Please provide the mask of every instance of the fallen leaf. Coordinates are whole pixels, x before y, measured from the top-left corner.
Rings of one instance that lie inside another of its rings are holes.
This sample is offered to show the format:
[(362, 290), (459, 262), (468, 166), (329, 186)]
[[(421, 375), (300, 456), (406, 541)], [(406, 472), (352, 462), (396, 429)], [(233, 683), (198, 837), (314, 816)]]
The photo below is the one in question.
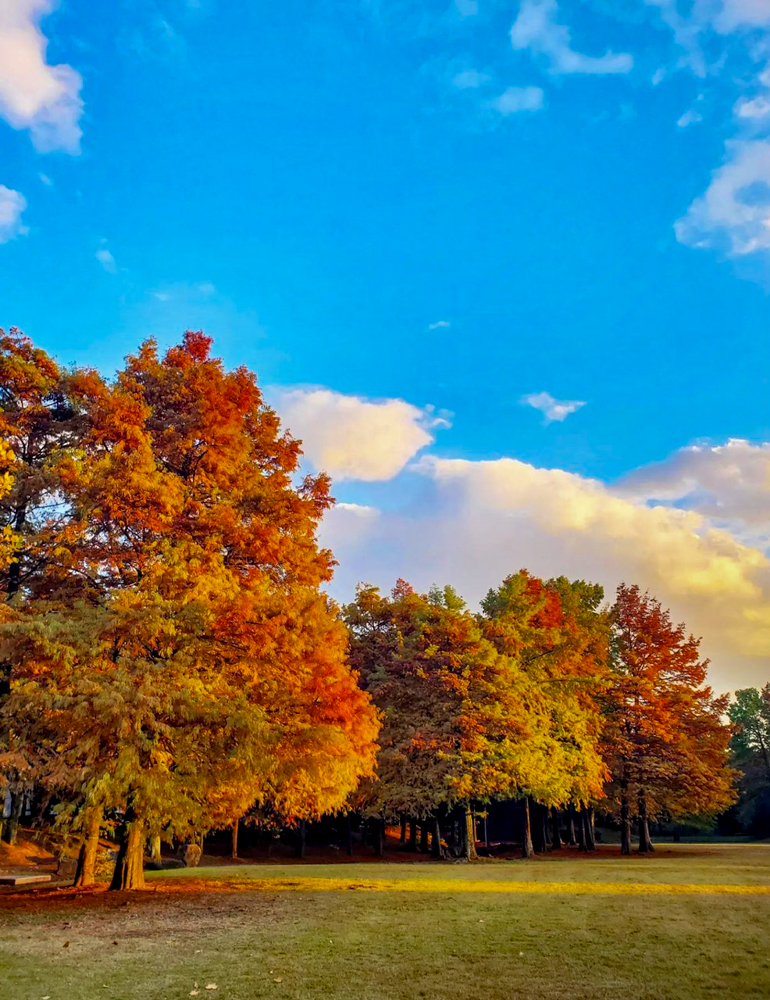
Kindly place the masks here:
[(218, 988), (217, 984), (211, 983), (212, 984), (207, 984), (206, 989), (207, 990), (217, 990)]
[(195, 996), (199, 995), (200, 991), (197, 989), (193, 989), (189, 994), (189, 996)]
[(68, 941), (66, 941), (63, 945), (64, 949), (65, 948), (69, 947), (70, 942)]
[(274, 982), (279, 983), (280, 983), (283, 981), (281, 977), (276, 977), (278, 978), (274, 978)]

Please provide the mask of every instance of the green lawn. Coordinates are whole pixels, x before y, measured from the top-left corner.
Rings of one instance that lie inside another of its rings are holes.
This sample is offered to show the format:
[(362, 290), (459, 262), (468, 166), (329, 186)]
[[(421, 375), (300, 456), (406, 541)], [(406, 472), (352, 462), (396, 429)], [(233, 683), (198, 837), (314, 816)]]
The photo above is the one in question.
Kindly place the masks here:
[[(74, 895), (71, 891), (0, 898), (0, 997), (4, 1000), (91, 1000), (174, 1000), (192, 995), (227, 998), (406, 1000), (422, 997), (452, 1000), (626, 1000), (770, 998), (770, 893), (689, 892), (685, 885), (770, 887), (770, 846), (700, 847), (664, 846), (654, 858), (551, 858), (529, 862), (482, 862), (476, 865), (432, 864), (243, 865), (151, 874), (148, 893)], [(664, 892), (635, 891), (634, 886), (667, 886)]]

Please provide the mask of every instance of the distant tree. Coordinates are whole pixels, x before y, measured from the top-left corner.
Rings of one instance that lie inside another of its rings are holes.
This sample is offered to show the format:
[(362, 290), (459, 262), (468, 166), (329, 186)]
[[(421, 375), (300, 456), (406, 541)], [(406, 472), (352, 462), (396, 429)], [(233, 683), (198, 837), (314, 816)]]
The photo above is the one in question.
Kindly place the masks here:
[(738, 819), (754, 835), (760, 837), (770, 836), (770, 683), (761, 690), (754, 688), (742, 689), (735, 692), (735, 699), (729, 706), (729, 715), (734, 727), (734, 731), (731, 742), (732, 762), (739, 774), (740, 799), (738, 806)]
[(683, 625), (675, 626), (659, 602), (635, 586), (620, 585), (613, 611), (613, 678), (606, 697), (605, 755), (613, 775), (610, 797), (619, 809), (623, 853), (630, 853), (632, 817), (638, 819), (640, 852), (653, 850), (648, 821), (658, 817), (720, 812), (734, 800), (734, 775), (728, 764), (729, 727), (722, 721), (727, 709), (727, 697), (716, 698), (705, 684), (708, 663), (700, 659), (699, 640), (687, 634)]

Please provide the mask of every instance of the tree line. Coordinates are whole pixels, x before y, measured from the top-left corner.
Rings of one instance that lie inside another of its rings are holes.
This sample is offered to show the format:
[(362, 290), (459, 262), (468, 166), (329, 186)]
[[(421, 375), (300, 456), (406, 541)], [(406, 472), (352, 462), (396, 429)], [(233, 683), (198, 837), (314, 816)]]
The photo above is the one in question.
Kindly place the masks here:
[(649, 850), (651, 819), (721, 811), (735, 799), (726, 699), (712, 695), (697, 640), (639, 587), (622, 585), (611, 608), (596, 584), (515, 573), (489, 592), (474, 614), (450, 586), (420, 594), (400, 580), (389, 597), (362, 585), (352, 603), (340, 609), (325, 593), (335, 560), (317, 541), (318, 524), (333, 502), (327, 476), (299, 476), (300, 446), (265, 403), (254, 374), (242, 367), (228, 372), (203, 334), (191, 332), (164, 354), (148, 339), (110, 380), (91, 369), (65, 369), (14, 328), (0, 337), (0, 772), (10, 795), (12, 825), (24, 792), (34, 786), (56, 807), (56, 825), (82, 839), (77, 881), (92, 881), (99, 832), (116, 823), (120, 842), (111, 887), (141, 888), (146, 843), (188, 842), (247, 816), (293, 827), (339, 811), (358, 812), (381, 845), (382, 823), (400, 816), (438, 856), (447, 837), (471, 859), (476, 851), (474, 813), (490, 802), (517, 801), (524, 856), (559, 840), (561, 826), (590, 846), (597, 807), (620, 825), (623, 853), (630, 852), (632, 822), (638, 825), (640, 850)]

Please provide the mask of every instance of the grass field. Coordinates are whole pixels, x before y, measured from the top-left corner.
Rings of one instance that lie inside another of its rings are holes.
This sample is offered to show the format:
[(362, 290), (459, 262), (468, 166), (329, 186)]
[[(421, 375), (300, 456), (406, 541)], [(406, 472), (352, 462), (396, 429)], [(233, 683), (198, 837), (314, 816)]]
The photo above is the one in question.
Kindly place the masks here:
[(770, 846), (666, 846), (650, 858), (578, 857), (572, 853), (526, 862), (487, 861), (472, 865), (445, 864), (241, 865), (149, 874), (147, 893), (137, 894), (51, 890), (0, 895), (0, 997), (4, 1000), (174, 1000), (188, 996), (283, 1000), (409, 1000), (427, 998), (454, 1000), (701, 1000), (766, 1000), (770, 995)]

